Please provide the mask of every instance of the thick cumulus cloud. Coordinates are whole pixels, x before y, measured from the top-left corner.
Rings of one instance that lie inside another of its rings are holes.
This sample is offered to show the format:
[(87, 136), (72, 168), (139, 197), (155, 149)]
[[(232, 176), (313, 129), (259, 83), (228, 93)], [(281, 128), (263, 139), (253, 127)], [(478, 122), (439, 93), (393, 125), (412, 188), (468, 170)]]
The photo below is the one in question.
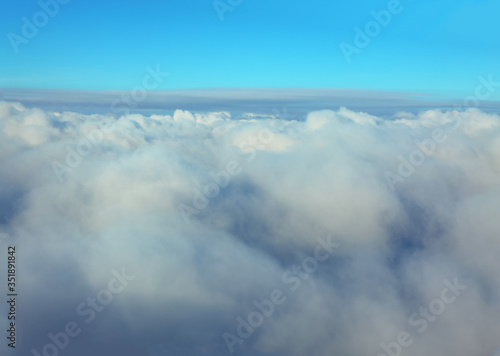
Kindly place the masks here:
[[(51, 354), (70, 355), (223, 355), (232, 353), (243, 355), (492, 355), (499, 346), (500, 282), (500, 117), (477, 110), (453, 111), (396, 112), (391, 120), (345, 109), (310, 112), (305, 119), (292, 120), (275, 113), (267, 116), (248, 113), (235, 119), (229, 112), (196, 113), (178, 110), (172, 115), (128, 115), (120, 117), (29, 109), (17, 103), (0, 102), (0, 246), (18, 246), (18, 352), (24, 355)], [(82, 331), (66, 338), (60, 334), (71, 321)], [(8, 323), (5, 312), (0, 317), (4, 328)]]

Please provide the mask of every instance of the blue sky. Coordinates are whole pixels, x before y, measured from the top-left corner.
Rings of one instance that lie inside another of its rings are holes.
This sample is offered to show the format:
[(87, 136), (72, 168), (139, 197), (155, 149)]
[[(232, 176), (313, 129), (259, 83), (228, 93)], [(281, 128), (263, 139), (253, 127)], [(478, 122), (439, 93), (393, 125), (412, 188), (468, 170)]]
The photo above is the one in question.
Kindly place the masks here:
[(342, 88), (428, 92), (452, 95), (474, 91), (478, 76), (497, 73), (500, 54), (500, 41), (496, 24), (500, 3), (493, 0), (418, 1), (400, 0), (401, 12), (393, 16), (388, 25), (348, 63), (339, 47), (342, 42), (353, 44), (355, 26), (362, 29), (373, 19), (370, 12), (387, 9), (389, 1), (348, 1), (244, 0), (220, 19), (211, 0), (162, 1), (158, 0), (85, 1), (71, 0), (60, 8), (28, 43), (19, 43), (17, 55), (9, 39), (9, 32), (22, 36), (23, 17), (30, 19), (41, 9), (36, 0), (2, 1), (0, 7), (0, 88), (11, 88), (109, 90), (113, 89), (124, 90), (133, 89), (145, 74), (145, 67), (158, 65), (170, 74), (158, 89), (227, 88)]

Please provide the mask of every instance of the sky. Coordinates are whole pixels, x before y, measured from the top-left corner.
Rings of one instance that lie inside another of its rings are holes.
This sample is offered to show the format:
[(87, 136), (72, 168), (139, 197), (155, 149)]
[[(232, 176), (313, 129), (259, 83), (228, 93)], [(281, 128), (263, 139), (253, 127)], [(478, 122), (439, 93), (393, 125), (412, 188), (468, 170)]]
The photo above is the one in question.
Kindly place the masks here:
[[(342, 88), (434, 93), (454, 97), (474, 90), (478, 76), (496, 72), (500, 53), (500, 41), (495, 26), (500, 5), (497, 1), (448, 0), (436, 2), (403, 0), (399, 2), (374, 0), (342, 1), (251, 0), (234, 1), (227, 11), (216, 9), (213, 1), (187, 0), (161, 1), (157, 0), (87, 1), (72, 0), (62, 4), (32, 38), (17, 43), (23, 35), (23, 16), (33, 23), (33, 18), (42, 8), (36, 1), (22, 0), (13, 2), (2, 0), (0, 4), (0, 88), (104, 90), (131, 90), (144, 75), (144, 67), (158, 65), (170, 75), (157, 90), (209, 88)], [(374, 37), (369, 37), (369, 45), (346, 57), (340, 44), (354, 45), (355, 26), (366, 32), (366, 25), (374, 20), (372, 12), (386, 11), (391, 5), (397, 10)]]

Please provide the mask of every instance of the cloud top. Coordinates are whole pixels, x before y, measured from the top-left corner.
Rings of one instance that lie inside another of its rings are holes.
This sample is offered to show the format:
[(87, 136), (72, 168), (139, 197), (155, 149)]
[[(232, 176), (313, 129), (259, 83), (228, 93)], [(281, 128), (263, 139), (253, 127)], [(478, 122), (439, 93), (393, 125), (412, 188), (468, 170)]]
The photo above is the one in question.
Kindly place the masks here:
[[(16, 102), (0, 102), (0, 234), (23, 250), (23, 315), (18, 323), (24, 326), (23, 354), (27, 354), (51, 341), (46, 334), (62, 330), (68, 321), (75, 320), (83, 331), (64, 351), (72, 355), (108, 355), (110, 349), (121, 355), (202, 355), (229, 354), (224, 332), (244, 340), (234, 346), (241, 355), (387, 355), (401, 332), (408, 332), (412, 344), (397, 343), (405, 355), (491, 355), (498, 346), (500, 280), (499, 276), (500, 232), (500, 117), (474, 109), (462, 111), (427, 110), (415, 114), (401, 109), (389, 119), (343, 108), (336, 111), (312, 111), (302, 121), (285, 118), (278, 113), (234, 115), (230, 112), (194, 112), (179, 109), (170, 114), (133, 114), (118, 116), (27, 108)], [(89, 324), (74, 310), (82, 302), (107, 286), (114, 272), (124, 268), (137, 277)], [(286, 299), (247, 339), (238, 334), (238, 316), (246, 320), (258, 301), (268, 300), (277, 288)], [(326, 260), (310, 257), (326, 249), (328, 235), (340, 246)], [(429, 315), (420, 314), (427, 307)]]

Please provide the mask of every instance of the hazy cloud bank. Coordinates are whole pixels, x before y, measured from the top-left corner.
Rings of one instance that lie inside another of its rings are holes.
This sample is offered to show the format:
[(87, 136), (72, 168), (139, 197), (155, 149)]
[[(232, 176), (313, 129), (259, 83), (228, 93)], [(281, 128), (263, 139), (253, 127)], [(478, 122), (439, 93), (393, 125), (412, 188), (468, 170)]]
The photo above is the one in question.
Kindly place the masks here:
[[(500, 117), (477, 110), (451, 111), (394, 112), (390, 120), (343, 108), (336, 111), (313, 111), (303, 120), (284, 119), (277, 113), (240, 113), (236, 121), (231, 112), (194, 112), (177, 110), (171, 115), (127, 115), (87, 114), (30, 109), (14, 102), (0, 102), (0, 231), (3, 246), (15, 242), (19, 247), (19, 270), (22, 274), (19, 352), (25, 356), (51, 342), (47, 334), (61, 332), (69, 321), (76, 321), (82, 330), (59, 355), (223, 355), (230, 353), (222, 336), (226, 331), (245, 341), (236, 345), (235, 355), (388, 355), (381, 343), (393, 350), (400, 333), (405, 331), (414, 342), (400, 347), (403, 355), (491, 355), (498, 345), (500, 224)], [(124, 268), (137, 277), (87, 325), (76, 309), (79, 304), (108, 286), (114, 271)], [(254, 301), (269, 300), (274, 289), (280, 289), (286, 298), (247, 339), (238, 334), (238, 316), (245, 320), (256, 308)], [(319, 240), (331, 235), (339, 246), (329, 258), (318, 262), (313, 273), (305, 273), (304, 261), (315, 254)], [(448, 283), (467, 286), (454, 292)], [(0, 314), (1, 325), (7, 325), (6, 313)]]

